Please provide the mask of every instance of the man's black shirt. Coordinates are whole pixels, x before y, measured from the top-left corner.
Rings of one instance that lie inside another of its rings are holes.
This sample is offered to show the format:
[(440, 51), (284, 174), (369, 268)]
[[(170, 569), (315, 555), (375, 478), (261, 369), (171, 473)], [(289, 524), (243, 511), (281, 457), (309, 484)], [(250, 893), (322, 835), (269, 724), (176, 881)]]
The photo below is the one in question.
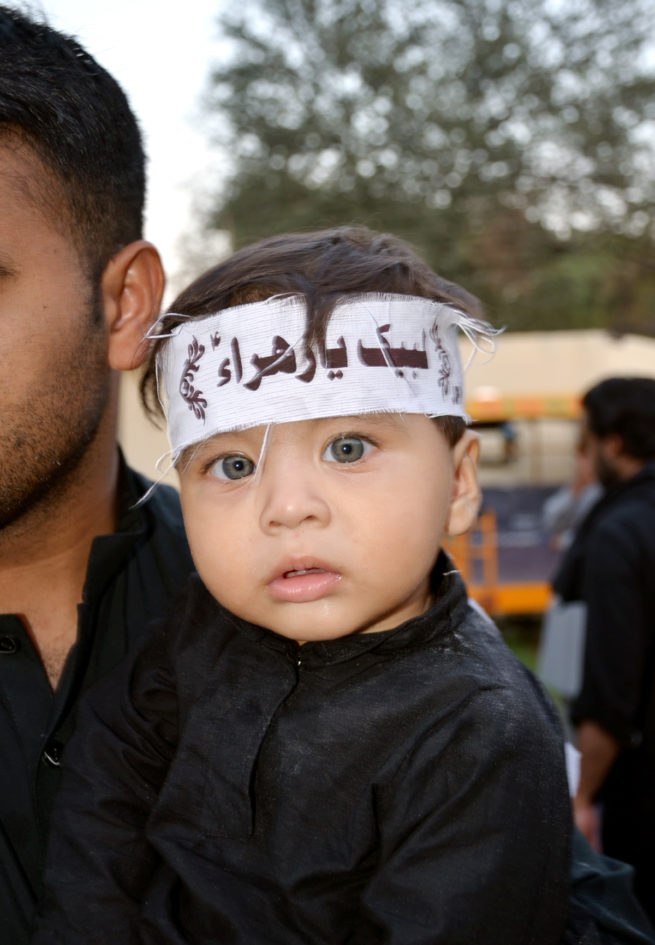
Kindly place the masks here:
[(153, 619), (161, 616), (193, 567), (183, 527), (177, 492), (169, 486), (159, 486), (141, 508), (133, 508), (149, 486), (147, 480), (122, 464), (119, 485), (119, 519), (116, 533), (97, 537), (93, 542), (78, 619), (77, 642), (69, 654), (58, 688), (53, 692), (42, 662), (20, 618), (11, 614), (0, 615), (0, 942), (4, 945), (22, 945), (29, 941), (30, 928), (39, 895), (51, 808), (59, 781), (61, 757), (73, 730), (77, 703), (89, 686), (108, 672), (147, 631)]

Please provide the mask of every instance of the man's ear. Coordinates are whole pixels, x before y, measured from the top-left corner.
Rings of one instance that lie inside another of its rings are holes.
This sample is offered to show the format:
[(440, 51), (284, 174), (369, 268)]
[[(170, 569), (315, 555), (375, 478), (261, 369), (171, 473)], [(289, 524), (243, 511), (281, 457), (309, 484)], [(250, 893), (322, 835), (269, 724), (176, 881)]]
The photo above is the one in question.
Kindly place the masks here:
[(481, 501), (481, 492), (478, 480), (477, 467), (479, 455), (479, 436), (468, 429), (453, 448), (454, 476), (453, 491), (448, 516), (446, 522), (446, 533), (451, 536), (462, 534), (472, 527), (477, 517)]
[(603, 437), (601, 441), (602, 448), (610, 459), (615, 460), (619, 459), (624, 453), (624, 444), (623, 437), (617, 433), (611, 433)]
[(107, 264), (101, 280), (101, 289), (104, 313), (108, 331), (108, 358), (111, 367), (118, 370), (130, 370), (140, 365), (144, 360), (148, 346), (145, 335), (159, 314), (165, 283), (165, 278), (159, 253), (151, 243), (140, 239), (125, 246)]

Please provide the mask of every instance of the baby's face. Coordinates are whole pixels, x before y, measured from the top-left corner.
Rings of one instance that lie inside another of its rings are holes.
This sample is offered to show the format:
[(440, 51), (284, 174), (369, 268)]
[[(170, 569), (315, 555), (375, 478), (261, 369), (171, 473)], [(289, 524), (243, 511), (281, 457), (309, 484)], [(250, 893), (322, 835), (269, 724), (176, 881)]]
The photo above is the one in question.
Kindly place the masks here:
[(333, 639), (355, 633), (389, 629), (423, 612), (429, 604), (429, 577), (445, 530), (460, 531), (469, 526), (477, 511), (477, 481), (475, 477), (475, 438), (469, 433), (452, 450), (433, 421), (421, 415), (379, 414), (292, 422), (272, 426), (260, 463), (266, 427), (218, 435), (205, 442), (180, 469), (182, 505), (191, 548), (198, 572), (212, 594), (240, 617), (298, 641)]

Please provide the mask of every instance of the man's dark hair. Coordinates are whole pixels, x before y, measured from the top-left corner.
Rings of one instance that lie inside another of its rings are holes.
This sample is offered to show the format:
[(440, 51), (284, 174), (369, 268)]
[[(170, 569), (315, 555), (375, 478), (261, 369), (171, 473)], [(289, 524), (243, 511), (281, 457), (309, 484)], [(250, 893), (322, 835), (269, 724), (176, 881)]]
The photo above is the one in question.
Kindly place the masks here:
[(590, 431), (600, 439), (614, 434), (621, 437), (625, 454), (635, 459), (648, 460), (655, 458), (655, 378), (641, 377), (614, 377), (603, 381), (591, 388), (583, 397), (582, 404), (586, 412), (587, 422)]
[[(310, 346), (323, 341), (329, 317), (338, 301), (372, 292), (419, 296), (441, 302), (477, 317), (482, 314), (479, 301), (459, 286), (438, 276), (408, 244), (390, 234), (376, 233), (363, 227), (340, 227), (321, 231), (289, 234), (267, 238), (241, 250), (200, 276), (175, 299), (168, 315), (160, 322), (159, 331), (164, 334), (189, 317), (203, 317), (223, 309), (268, 298), (280, 294), (304, 296), (307, 307), (307, 325), (306, 342)], [(155, 360), (160, 342), (155, 341), (150, 350), (141, 384), (142, 401), (151, 416), (161, 414), (156, 388)], [(459, 439), (465, 427), (464, 420), (447, 417), (440, 424), (452, 446)]]
[(116, 81), (74, 39), (16, 11), (0, 5), (0, 143), (23, 143), (30, 147), (51, 175), (43, 182), (38, 197), (49, 211), (64, 219), (90, 277), (96, 282), (110, 258), (123, 246), (141, 237), (145, 194), (145, 161), (139, 129), (126, 97)]

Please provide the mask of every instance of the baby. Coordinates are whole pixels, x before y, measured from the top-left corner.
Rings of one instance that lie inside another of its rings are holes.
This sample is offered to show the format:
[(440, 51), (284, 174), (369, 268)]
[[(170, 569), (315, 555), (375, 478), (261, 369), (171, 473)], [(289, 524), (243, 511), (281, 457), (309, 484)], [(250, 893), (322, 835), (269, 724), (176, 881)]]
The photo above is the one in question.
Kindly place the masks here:
[(159, 326), (143, 388), (151, 403), (157, 381), (179, 476), (185, 522), (197, 571), (169, 619), (115, 677), (93, 691), (70, 749), (52, 846), (45, 912), (38, 943), (241, 943), (249, 945), (495, 945), (560, 942), (567, 918), (571, 820), (561, 736), (543, 691), (505, 646), (492, 622), (470, 603), (458, 572), (441, 548), (443, 536), (464, 532), (476, 518), (480, 496), (476, 471), (478, 439), (467, 427), (457, 341), (458, 328), (479, 344), (491, 331), (478, 317), (477, 303), (464, 290), (438, 277), (401, 241), (357, 228), (271, 238), (241, 251), (206, 273), (181, 294)]

